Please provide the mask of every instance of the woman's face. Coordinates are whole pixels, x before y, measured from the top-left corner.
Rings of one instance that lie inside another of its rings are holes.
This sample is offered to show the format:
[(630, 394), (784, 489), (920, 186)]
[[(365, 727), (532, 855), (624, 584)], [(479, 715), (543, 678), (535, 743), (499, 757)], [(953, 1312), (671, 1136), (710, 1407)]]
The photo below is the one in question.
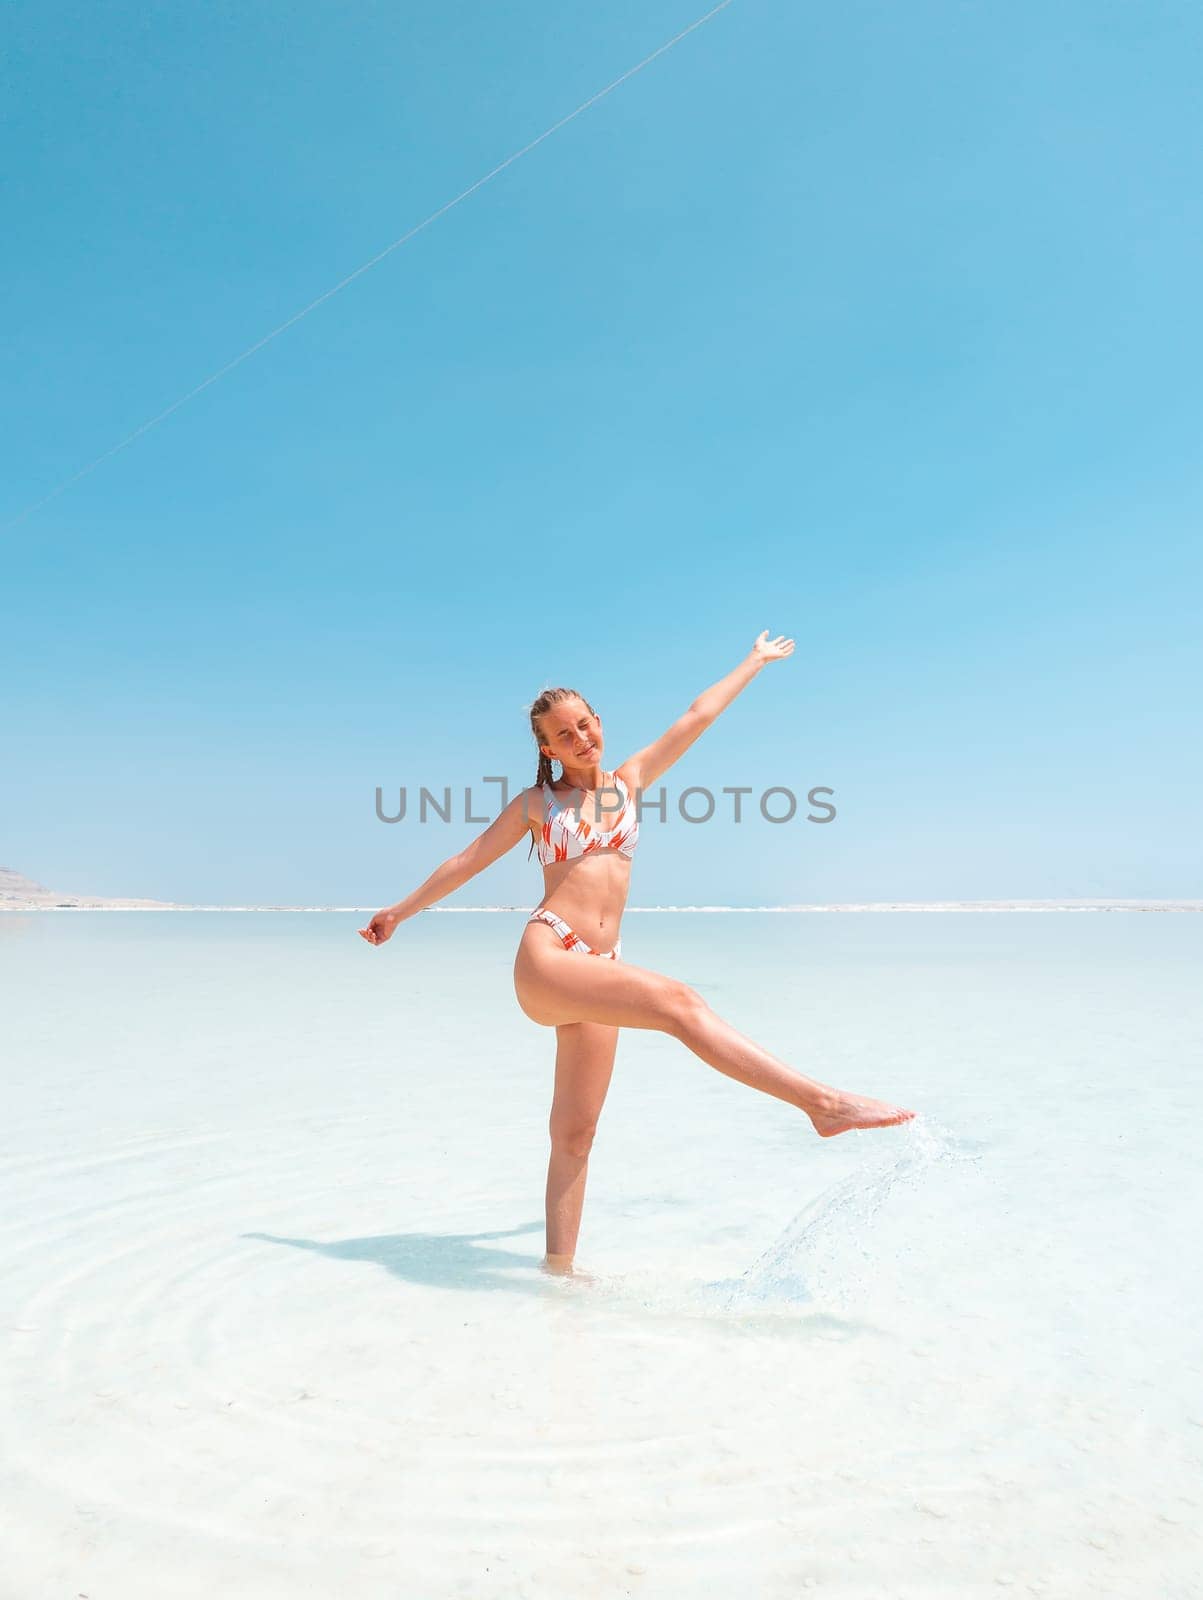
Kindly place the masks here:
[(578, 697), (556, 703), (538, 719), (543, 737), (540, 749), (552, 759), (561, 761), (566, 768), (593, 766), (600, 763), (604, 745), (601, 722)]

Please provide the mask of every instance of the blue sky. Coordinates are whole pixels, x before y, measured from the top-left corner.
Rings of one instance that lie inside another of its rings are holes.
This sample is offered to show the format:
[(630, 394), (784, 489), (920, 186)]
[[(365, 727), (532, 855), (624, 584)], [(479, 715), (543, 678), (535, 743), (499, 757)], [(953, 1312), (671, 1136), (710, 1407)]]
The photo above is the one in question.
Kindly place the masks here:
[[(672, 798), (687, 784), (834, 789), (834, 823), (647, 823), (631, 903), (759, 903), (902, 898), (1203, 896), (1199, 827), (1201, 255), (1199, 8), (1187, 4), (735, 4), (162, 425), (0, 537), (3, 575), (1, 862), (62, 890), (224, 902), (383, 903), (400, 897), (479, 828), (376, 821), (373, 791), (534, 776), (525, 708), (547, 682), (580, 687), (606, 718), (609, 764), (648, 741), (769, 628), (798, 639), (793, 659), (765, 671), (665, 780)], [(156, 6), (15, 1), (7, 28), (0, 522), (13, 517), (694, 19), (703, 10), (661, 0), (580, 5)], [(540, 874), (522, 846), (450, 903), (535, 903)]]

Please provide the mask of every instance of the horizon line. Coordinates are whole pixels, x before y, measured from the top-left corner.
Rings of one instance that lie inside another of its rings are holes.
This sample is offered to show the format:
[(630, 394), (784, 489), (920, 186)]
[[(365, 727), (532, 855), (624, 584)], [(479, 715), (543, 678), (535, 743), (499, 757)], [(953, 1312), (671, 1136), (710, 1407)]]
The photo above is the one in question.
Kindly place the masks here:
[[(1143, 898), (1085, 898), (1061, 897), (1044, 899), (894, 900), (792, 903), (775, 905), (673, 904), (625, 907), (626, 912), (652, 914), (770, 914), (891, 912), (1140, 911), (1203, 912), (1203, 899)], [(288, 913), (330, 913), (374, 915), (380, 906), (356, 905), (260, 903), (248, 904), (181, 903), (72, 897), (61, 900), (24, 901), (0, 899), (0, 911), (96, 911)], [(467, 906), (430, 906), (414, 914), (529, 914), (529, 905), (494, 904)]]

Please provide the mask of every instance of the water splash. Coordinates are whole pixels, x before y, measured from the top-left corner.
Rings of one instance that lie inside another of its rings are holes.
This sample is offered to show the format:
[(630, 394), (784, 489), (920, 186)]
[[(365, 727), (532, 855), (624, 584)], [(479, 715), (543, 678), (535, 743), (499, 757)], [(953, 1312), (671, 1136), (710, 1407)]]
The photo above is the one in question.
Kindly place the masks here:
[(871, 1237), (875, 1220), (898, 1191), (916, 1191), (936, 1167), (952, 1163), (981, 1161), (982, 1144), (959, 1137), (948, 1129), (919, 1116), (905, 1128), (902, 1148), (860, 1168), (819, 1195), (788, 1224), (776, 1241), (736, 1281), (720, 1286), (727, 1291), (722, 1303), (728, 1310), (762, 1308), (773, 1303), (847, 1305), (862, 1284), (861, 1271), (871, 1269), (874, 1259)]

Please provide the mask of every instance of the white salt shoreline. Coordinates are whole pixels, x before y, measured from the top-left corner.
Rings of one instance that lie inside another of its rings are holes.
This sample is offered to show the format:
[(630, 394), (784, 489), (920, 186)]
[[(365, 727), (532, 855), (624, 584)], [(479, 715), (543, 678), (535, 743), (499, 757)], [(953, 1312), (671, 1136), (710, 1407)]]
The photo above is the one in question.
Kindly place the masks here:
[[(627, 906), (629, 912), (666, 913), (708, 913), (971, 912), (1062, 911), (1203, 911), (1203, 900), (1135, 899), (1065, 899), (950, 900), (819, 903), (750, 906), (694, 905)], [(0, 910), (27, 911), (99, 910), (221, 912), (324, 912), (373, 914), (380, 905), (219, 904), (163, 902), (147, 899), (88, 896), (53, 891), (13, 870), (0, 867)], [(529, 902), (518, 905), (434, 906), (427, 910), (438, 913), (514, 913), (530, 910)]]
[[(626, 913), (718, 914), (915, 913), (1203, 912), (1203, 900), (1075, 900), (1054, 901), (1010, 901), (868, 902), (746, 906), (702, 905), (627, 906)], [(374, 914), (379, 905), (230, 905), (72, 899), (52, 901), (0, 898), (0, 911), (28, 912), (93, 911), (126, 911), (256, 913), (309, 913)], [(524, 905), (440, 906), (427, 908), (427, 913), (444, 914), (520, 913), (531, 908)]]

